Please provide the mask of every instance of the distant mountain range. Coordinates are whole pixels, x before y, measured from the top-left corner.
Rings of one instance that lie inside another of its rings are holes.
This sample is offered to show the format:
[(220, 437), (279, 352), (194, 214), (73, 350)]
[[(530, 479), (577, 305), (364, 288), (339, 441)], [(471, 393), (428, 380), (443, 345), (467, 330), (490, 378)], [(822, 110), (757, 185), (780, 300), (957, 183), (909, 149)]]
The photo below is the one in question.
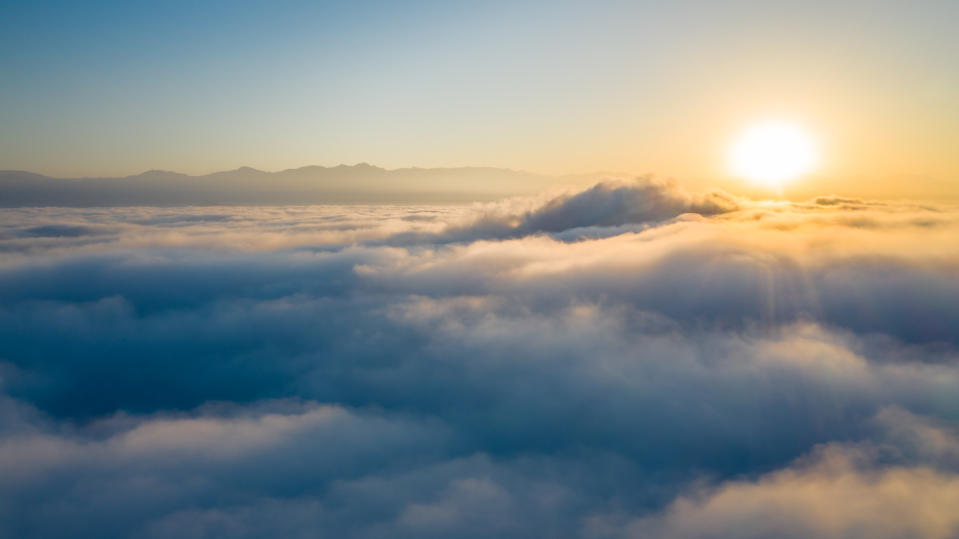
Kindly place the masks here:
[(401, 203), (444, 203), (478, 201), (535, 193), (551, 186), (561, 184), (580, 185), (596, 179), (601, 175), (547, 176), (506, 169), (481, 167), (445, 168), (406, 168), (389, 170), (365, 164), (330, 167), (311, 166), (274, 172), (268, 172), (246, 167), (199, 176), (193, 176), (169, 171), (153, 170), (134, 176), (97, 178), (55, 178), (22, 171), (0, 171), (0, 206), (82, 206), (167, 205)]

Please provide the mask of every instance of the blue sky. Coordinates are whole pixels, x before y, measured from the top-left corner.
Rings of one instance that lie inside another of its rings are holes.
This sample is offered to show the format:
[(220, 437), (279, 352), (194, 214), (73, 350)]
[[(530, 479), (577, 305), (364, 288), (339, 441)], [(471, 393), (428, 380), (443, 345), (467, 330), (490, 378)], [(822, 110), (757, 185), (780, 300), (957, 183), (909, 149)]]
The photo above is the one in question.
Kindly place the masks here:
[(931, 181), (951, 180), (959, 168), (950, 151), (957, 139), (959, 69), (954, 61), (959, 45), (950, 24), (959, 16), (950, 2), (759, 3), (527, 2), (22, 2), (1, 6), (0, 168), (32, 170), (55, 175), (131, 174), (154, 167), (198, 173), (247, 165), (272, 170), (305, 165), (371, 162), (385, 166), (494, 165), (554, 173), (605, 170), (658, 173), (692, 179), (722, 175), (719, 155), (733, 133), (757, 117), (781, 115), (812, 126), (833, 152), (827, 174), (849, 177), (910, 174)]

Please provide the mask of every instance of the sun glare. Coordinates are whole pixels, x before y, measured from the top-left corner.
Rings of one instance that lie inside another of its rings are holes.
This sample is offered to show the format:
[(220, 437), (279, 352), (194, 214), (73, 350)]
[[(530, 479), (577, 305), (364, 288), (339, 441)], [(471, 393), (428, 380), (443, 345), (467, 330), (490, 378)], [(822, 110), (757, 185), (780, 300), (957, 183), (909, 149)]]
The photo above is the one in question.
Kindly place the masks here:
[(810, 172), (818, 164), (818, 153), (811, 137), (799, 127), (790, 123), (771, 122), (755, 125), (745, 131), (733, 145), (729, 155), (732, 171), (736, 175), (758, 184), (773, 188), (781, 188), (784, 184)]

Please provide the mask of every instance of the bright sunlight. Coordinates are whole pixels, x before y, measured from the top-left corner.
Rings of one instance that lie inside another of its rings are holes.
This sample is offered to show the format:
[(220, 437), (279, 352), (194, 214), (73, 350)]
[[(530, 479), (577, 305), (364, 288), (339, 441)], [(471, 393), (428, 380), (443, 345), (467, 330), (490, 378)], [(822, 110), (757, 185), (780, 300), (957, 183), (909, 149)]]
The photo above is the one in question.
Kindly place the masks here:
[(781, 188), (784, 184), (810, 172), (818, 164), (819, 156), (812, 138), (802, 129), (794, 124), (778, 122), (770, 122), (752, 126), (739, 137), (732, 147), (729, 155), (732, 171), (736, 175), (761, 185), (772, 188)]

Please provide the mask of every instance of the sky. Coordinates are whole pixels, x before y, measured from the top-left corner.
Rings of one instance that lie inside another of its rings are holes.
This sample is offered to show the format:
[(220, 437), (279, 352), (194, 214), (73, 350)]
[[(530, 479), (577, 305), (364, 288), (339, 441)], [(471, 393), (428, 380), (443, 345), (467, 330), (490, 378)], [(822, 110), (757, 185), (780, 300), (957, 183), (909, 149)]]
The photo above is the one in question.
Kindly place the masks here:
[(952, 539), (959, 537), (959, 108), (959, 4), (923, 2), (209, 2), (4, 2), (0, 18), (0, 539), (424, 538), (717, 539), (803, 538)]
[(804, 181), (808, 192), (917, 197), (959, 197), (959, 37), (954, 28), (959, 12), (956, 2), (213, 2), (37, 2), (3, 2), (0, 14), (0, 167), (64, 177), (129, 175), (155, 168), (197, 174), (248, 166), (271, 171), (307, 165), (367, 162), (386, 167), (497, 166), (554, 174), (606, 171), (673, 177), (696, 187), (743, 188), (742, 181), (731, 176), (725, 154), (739, 131), (772, 117), (800, 124), (817, 141), (822, 165)]

